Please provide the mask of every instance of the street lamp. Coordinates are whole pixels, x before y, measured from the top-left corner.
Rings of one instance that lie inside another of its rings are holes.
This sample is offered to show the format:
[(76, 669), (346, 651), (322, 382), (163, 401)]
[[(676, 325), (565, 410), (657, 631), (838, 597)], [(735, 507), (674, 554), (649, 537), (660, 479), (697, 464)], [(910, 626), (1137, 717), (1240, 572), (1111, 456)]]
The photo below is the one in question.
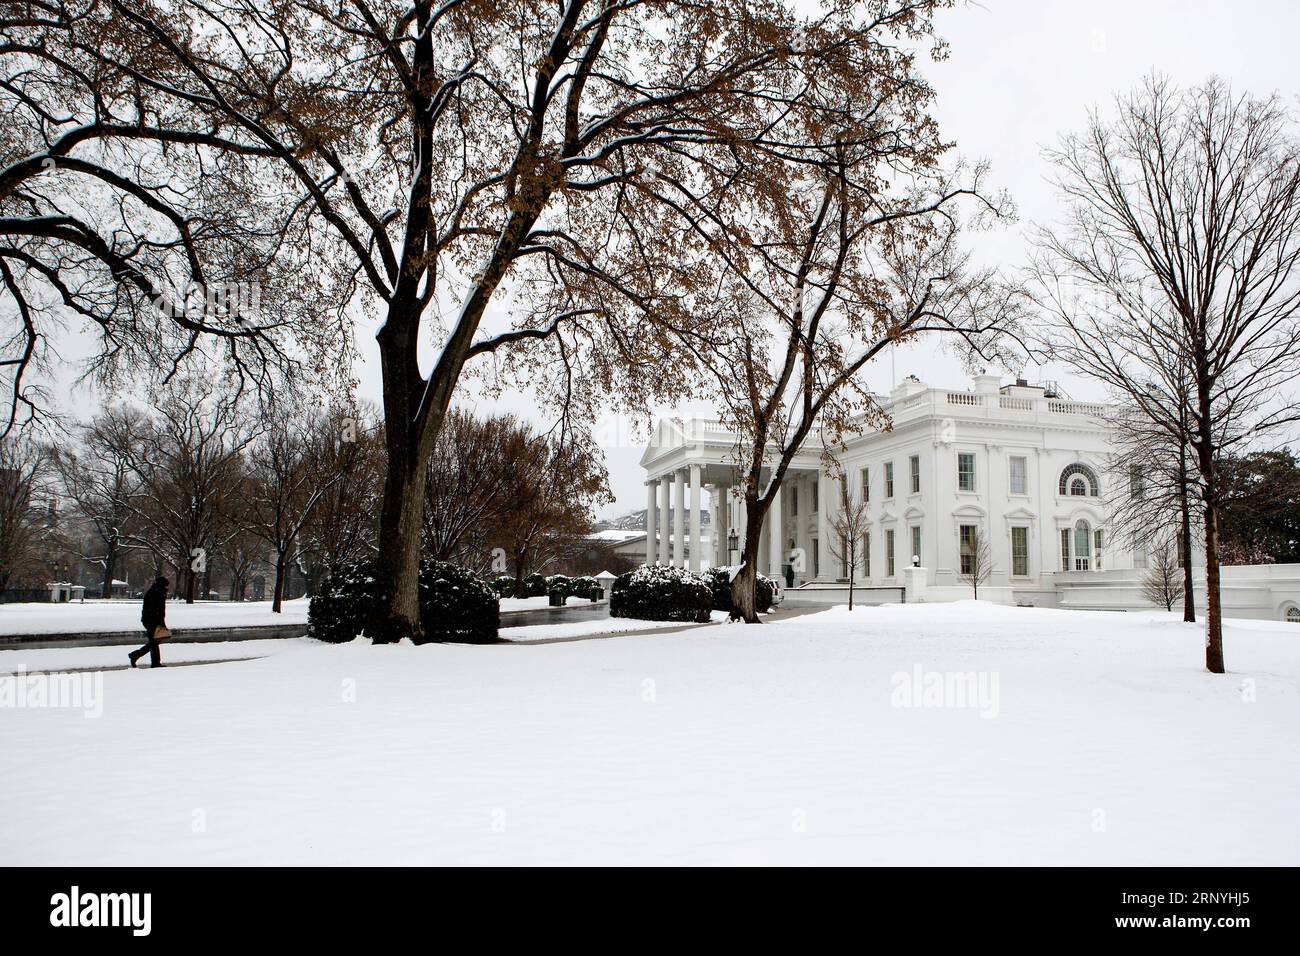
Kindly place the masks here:
[(738, 535), (733, 528), (728, 535), (728, 546), (731, 558), (730, 563), (734, 565), (736, 562), (736, 553), (738, 550)]

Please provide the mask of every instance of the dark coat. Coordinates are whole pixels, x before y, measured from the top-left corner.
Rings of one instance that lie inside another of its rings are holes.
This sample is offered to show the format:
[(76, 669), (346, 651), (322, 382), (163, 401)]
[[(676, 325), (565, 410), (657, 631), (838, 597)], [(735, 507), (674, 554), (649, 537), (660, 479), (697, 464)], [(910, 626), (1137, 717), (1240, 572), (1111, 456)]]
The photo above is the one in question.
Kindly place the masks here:
[(143, 599), (142, 625), (151, 636), (155, 628), (161, 625), (165, 625), (166, 593), (163, 585), (156, 582), (146, 592)]

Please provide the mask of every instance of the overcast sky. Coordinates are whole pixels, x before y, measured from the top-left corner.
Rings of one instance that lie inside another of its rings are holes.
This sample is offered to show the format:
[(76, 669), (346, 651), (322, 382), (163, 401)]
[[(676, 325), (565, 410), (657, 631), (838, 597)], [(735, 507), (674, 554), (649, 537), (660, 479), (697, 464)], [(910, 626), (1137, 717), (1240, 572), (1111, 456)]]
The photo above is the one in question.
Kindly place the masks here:
[[(991, 160), (994, 185), (1009, 189), (1017, 204), (1022, 222), (997, 234), (980, 234), (978, 253), (984, 261), (1016, 269), (1025, 259), (1024, 231), (1033, 223), (1053, 221), (1058, 209), (1040, 151), (1063, 131), (1081, 129), (1089, 107), (1106, 106), (1114, 92), (1132, 88), (1154, 69), (1167, 74), (1180, 85), (1197, 84), (1215, 73), (1258, 96), (1276, 91), (1294, 103), (1300, 88), (1300, 66), (1294, 48), (1300, 25), (1300, 3), (1257, 0), (1236, 3), (1141, 0), (1096, 0), (1069, 2), (1042, 0), (991, 0), (940, 13), (937, 30), (951, 45), (947, 61), (924, 68), (939, 92), (935, 112), (944, 134), (964, 157)], [(616, 503), (600, 512), (606, 517), (644, 506), (643, 474), (638, 464), (643, 447), (623, 425), (605, 421), (600, 427)], [(932, 385), (961, 388), (969, 384), (956, 363), (928, 347), (911, 349), (882, 360), (867, 376), (876, 391), (887, 392), (896, 378), (915, 372)], [(378, 399), (377, 357), (370, 330), (358, 330), (364, 358), (359, 372), (364, 396)], [(1100, 398), (1092, 384), (1069, 379), (1056, 369), (1024, 369), (1030, 379), (1061, 379), (1074, 398)], [(501, 404), (526, 414), (533, 404), (518, 396)], [(683, 410), (707, 415), (707, 407)]]

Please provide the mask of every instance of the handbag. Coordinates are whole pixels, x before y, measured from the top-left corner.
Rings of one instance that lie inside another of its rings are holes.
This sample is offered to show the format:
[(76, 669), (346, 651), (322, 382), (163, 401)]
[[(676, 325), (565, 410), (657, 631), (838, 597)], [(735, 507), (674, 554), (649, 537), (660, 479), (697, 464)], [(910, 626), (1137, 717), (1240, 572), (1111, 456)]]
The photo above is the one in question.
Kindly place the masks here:
[(153, 640), (161, 642), (170, 639), (172, 636), (172, 632), (164, 625), (158, 625), (153, 632)]

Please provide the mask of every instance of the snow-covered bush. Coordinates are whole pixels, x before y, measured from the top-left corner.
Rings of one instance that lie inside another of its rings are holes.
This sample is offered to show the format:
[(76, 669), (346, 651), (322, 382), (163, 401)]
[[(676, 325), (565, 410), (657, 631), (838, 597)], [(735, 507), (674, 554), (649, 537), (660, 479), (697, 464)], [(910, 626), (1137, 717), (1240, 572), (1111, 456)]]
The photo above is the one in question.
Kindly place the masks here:
[[(418, 594), (421, 622), (426, 642), (488, 643), (497, 640), (499, 622), (498, 598), (493, 588), (469, 570), (448, 563), (427, 561), (420, 568)], [(336, 568), (312, 597), (308, 615), (308, 633), (310, 637), (333, 643), (348, 642), (361, 635), (382, 594), (373, 563), (363, 562)]]
[(573, 579), (570, 590), (573, 596), (591, 601), (602, 600), (604, 595), (603, 589), (593, 576), (584, 576)]
[(419, 602), (421, 621), (426, 642), (492, 643), (498, 638), (499, 606), (497, 595), (489, 585), (468, 569), (444, 562), (424, 562), (421, 567), (419, 581)]
[(549, 596), (554, 595), (558, 592), (566, 599), (574, 594), (572, 589), (573, 581), (568, 576), (556, 574), (546, 578), (546, 594)]
[[(716, 567), (704, 572), (704, 576), (711, 586), (713, 594), (713, 609), (730, 613), (733, 609), (731, 584), (739, 567)], [(755, 595), (755, 608), (758, 613), (765, 613), (769, 611), (775, 599), (776, 588), (774, 582), (759, 572), (756, 576)]]
[(520, 598), (529, 597), (545, 596), (549, 593), (545, 577), (540, 574), (533, 574), (526, 577), (523, 582), (523, 592), (515, 595)]
[(610, 604), (610, 616), (651, 620), (705, 623), (709, 621), (713, 602), (712, 589), (703, 577), (683, 568), (661, 565), (644, 565), (618, 577), (613, 585)]
[(308, 611), (308, 636), (331, 643), (341, 643), (353, 640), (362, 632), (373, 612), (380, 595), (372, 562), (359, 562), (335, 567), (312, 596)]
[(491, 580), (490, 585), (499, 598), (511, 598), (515, 597), (515, 580), (513, 576), (507, 575), (501, 575)]

